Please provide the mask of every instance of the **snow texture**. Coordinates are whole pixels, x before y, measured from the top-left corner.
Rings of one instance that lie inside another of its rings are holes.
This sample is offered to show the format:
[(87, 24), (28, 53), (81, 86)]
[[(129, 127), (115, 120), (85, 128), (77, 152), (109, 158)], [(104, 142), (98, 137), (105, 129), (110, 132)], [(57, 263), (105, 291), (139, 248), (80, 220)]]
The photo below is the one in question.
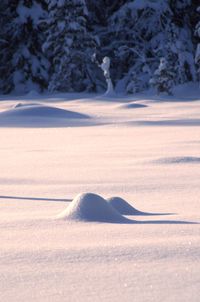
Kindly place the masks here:
[[(34, 96), (0, 95), (0, 121), (4, 126), (0, 128), (0, 234), (1, 242), (0, 265), (0, 301), (58, 302), (62, 301), (85, 302), (120, 302), (147, 302), (199, 302), (199, 282), (200, 260), (199, 254), (200, 238), (200, 210), (199, 206), (200, 194), (200, 170), (199, 166), (200, 148), (200, 104), (198, 84), (191, 83), (174, 88), (174, 96), (155, 96), (154, 90), (132, 96), (117, 95), (113, 98), (107, 98), (100, 95), (56, 93), (52, 95), (44, 94)], [(35, 104), (76, 112), (93, 117), (89, 119), (64, 119), (68, 126), (59, 126), (58, 121), (62, 118), (48, 118), (49, 126), (44, 128), (46, 117), (41, 117), (39, 128), (37, 122), (31, 129), (32, 118), (21, 116), (15, 119), (12, 114), (6, 119), (9, 125), (16, 119), (15, 127), (6, 126), (1, 114), (10, 110), (17, 110), (34, 107)], [(122, 223), (122, 214), (118, 214), (116, 219), (116, 212), (106, 199), (112, 196), (118, 196), (123, 199), (122, 206), (124, 213), (125, 207), (124, 201), (128, 201), (131, 206), (150, 215), (143, 214), (127, 217), (134, 223)], [(148, 106), (132, 110), (122, 109), (121, 106), (135, 102)], [(188, 158), (185, 163), (172, 162), (165, 164), (156, 161), (161, 159), (165, 160)], [(74, 206), (73, 197), (81, 192), (94, 192), (95, 195), (79, 195)], [(60, 213), (69, 213), (69, 207), (71, 218), (54, 219)], [(20, 102), (23, 106), (13, 109)], [(94, 210), (88, 205), (97, 206)], [(26, 117), (27, 123), (22, 122)], [(91, 119), (92, 127), (88, 124)]]
[[(40, 0), (22, 0), (18, 1), (2, 0), (0, 4), (0, 91), (7, 93), (14, 92), (20, 94), (25, 94), (32, 90), (40, 91), (61, 92), (103, 92), (108, 88), (107, 95), (113, 95), (113, 85), (116, 92), (132, 94), (144, 91), (150, 87), (149, 81), (158, 67), (160, 58), (165, 58), (173, 68), (175, 75), (173, 85), (183, 84), (191, 81), (196, 82), (199, 77), (199, 24), (198, 3), (189, 0), (167, 1), (148, 0), (112, 1), (99, 0), (95, 2), (88, 0)], [(96, 53), (100, 62), (105, 58), (110, 58), (111, 62), (109, 70), (110, 76), (106, 80), (99, 68), (91, 59), (92, 53)]]

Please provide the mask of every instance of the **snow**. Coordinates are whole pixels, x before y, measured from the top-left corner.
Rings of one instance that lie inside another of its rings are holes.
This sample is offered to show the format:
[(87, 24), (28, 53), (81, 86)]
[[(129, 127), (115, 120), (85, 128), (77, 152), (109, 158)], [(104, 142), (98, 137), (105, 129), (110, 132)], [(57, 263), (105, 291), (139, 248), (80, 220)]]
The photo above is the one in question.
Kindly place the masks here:
[(136, 209), (132, 206), (126, 201), (122, 198), (118, 197), (110, 197), (112, 198), (108, 198), (108, 203), (120, 213), (123, 215), (144, 215), (147, 214)]
[(66, 210), (61, 213), (58, 217), (66, 220), (85, 221), (109, 222), (114, 223), (125, 223), (129, 221), (122, 216), (121, 216), (119, 212), (114, 209), (111, 204), (106, 201), (105, 199), (100, 196), (96, 194), (90, 193), (82, 193), (75, 197), (71, 203), (67, 208)]
[(134, 103), (130, 103), (121, 105), (121, 108), (131, 109), (140, 108), (144, 108), (148, 106), (144, 104), (139, 104), (135, 102)]
[(89, 116), (74, 112), (58, 108), (35, 103), (27, 104), (18, 103), (13, 109), (8, 110), (1, 113), (1, 117), (8, 117), (12, 118), (16, 116), (24, 117), (28, 116), (47, 117), (51, 117), (70, 118), (89, 118)]
[[(16, 301), (45, 302), (75, 301), (94, 302), (101, 301), (198, 302), (200, 285), (199, 273), (200, 269), (199, 253), (200, 235), (199, 217), (200, 179), (199, 159), (200, 141), (199, 129), (200, 123), (200, 100), (198, 88), (192, 85), (175, 88), (175, 96), (156, 96), (151, 92), (129, 96), (118, 95), (114, 98), (98, 96), (67, 94), (21, 96), (0, 96), (0, 188), (0, 234), (1, 242), (0, 265), (0, 300), (10, 302)], [(49, 117), (46, 125), (42, 116), (40, 124), (24, 123), (24, 119), (28, 119), (26, 111), (32, 112), (34, 106), (48, 107), (64, 110), (68, 117), (68, 111), (90, 116), (90, 119), (68, 119), (62, 126), (53, 122), (54, 118)], [(122, 203), (123, 216), (134, 223), (114, 223), (108, 206), (111, 196), (116, 196)], [(78, 219), (57, 219), (58, 215), (64, 211)], [(128, 110), (122, 106), (135, 103), (148, 106)], [(108, 215), (106, 223), (98, 220), (102, 209)], [(135, 213), (125, 212), (127, 204), (139, 211)], [(96, 195), (82, 195), (73, 199), (79, 192), (92, 192)], [(21, 122), (21, 126), (11, 125), (14, 118)], [(88, 205), (94, 202), (97, 207), (94, 213)], [(7, 127), (2, 114), (7, 114)], [(20, 117), (16, 117), (16, 110), (21, 110)], [(23, 106), (13, 109), (20, 102)]]
[(136, 0), (127, 5), (131, 8), (139, 9), (143, 9), (147, 7), (154, 9), (166, 10), (168, 7), (169, 6), (165, 3), (158, 0)]
[(107, 91), (105, 92), (105, 96), (111, 97), (115, 95), (115, 94), (112, 81), (110, 77), (110, 58), (108, 57), (104, 57), (102, 63), (101, 62), (100, 66), (104, 74), (105, 79), (107, 83)]
[(167, 164), (200, 164), (200, 157), (187, 156), (184, 156), (180, 157), (172, 157), (159, 159), (155, 162), (162, 164), (160, 163)]
[(44, 11), (41, 6), (41, 5), (37, 3), (33, 3), (31, 7), (27, 7), (20, 3), (17, 8), (17, 10), (19, 22), (23, 24), (26, 23), (28, 18), (31, 18), (35, 26), (37, 26), (38, 22), (41, 17), (45, 17), (45, 15)]
[[(73, 121), (76, 120), (77, 125), (77, 119), (81, 121), (85, 119), (87, 121), (90, 117), (87, 115), (76, 112), (50, 106), (39, 104), (41, 103), (17, 103), (13, 108), (0, 112), (0, 126), (36, 126), (41, 125), (39, 126), (51, 125), (51, 122), (54, 126), (57, 125), (73, 125)], [(72, 123), (70, 124), (71, 120)], [(27, 96), (30, 97), (30, 95)]]

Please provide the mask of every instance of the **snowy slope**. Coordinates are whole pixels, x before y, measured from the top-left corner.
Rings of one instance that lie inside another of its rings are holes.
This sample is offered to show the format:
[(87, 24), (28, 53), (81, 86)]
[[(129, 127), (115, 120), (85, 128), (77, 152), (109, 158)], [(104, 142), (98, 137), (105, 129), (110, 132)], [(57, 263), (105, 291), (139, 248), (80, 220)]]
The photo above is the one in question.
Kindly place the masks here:
[[(197, 90), (193, 94), (181, 93), (175, 98), (159, 97), (142, 95), (126, 98), (120, 96), (113, 98), (68, 95), (11, 97), (0, 101), (0, 198), (1, 202), (0, 221), (1, 250), (0, 257), (0, 301), (14, 302), (29, 301), (45, 302), (76, 301), (93, 302), (106, 301), (199, 302), (200, 280), (199, 276), (200, 266), (199, 256), (200, 230), (199, 222), (200, 178), (199, 160), (200, 156), (200, 101)], [(71, 122), (59, 126), (49, 118), (47, 127), (44, 116), (38, 128), (22, 113), (20, 117), (21, 123), (18, 127), (11, 125), (13, 114), (6, 116), (7, 124), (1, 121), (3, 112), (12, 112), (21, 108), (12, 109), (20, 102), (30, 109), (30, 104), (40, 103), (43, 108), (58, 108), (66, 113), (73, 112), (92, 117), (88, 119), (74, 119), (75, 127), (71, 127)], [(92, 192), (101, 196), (95, 202), (100, 211), (105, 211), (108, 218), (106, 222), (99, 222), (98, 216), (87, 203), (83, 203), (84, 196), (75, 199), (76, 203), (70, 203), (80, 192)], [(125, 223), (121, 220), (112, 222), (112, 212), (105, 206), (113, 195), (121, 198), (121, 214), (133, 223)], [(63, 212), (69, 217), (69, 213), (77, 219), (58, 219), (58, 215)], [(127, 212), (127, 202), (138, 212)], [(93, 121), (85, 127), (80, 122)], [(130, 104), (138, 104), (146, 106), (135, 106)], [(23, 123), (25, 117), (28, 123)]]

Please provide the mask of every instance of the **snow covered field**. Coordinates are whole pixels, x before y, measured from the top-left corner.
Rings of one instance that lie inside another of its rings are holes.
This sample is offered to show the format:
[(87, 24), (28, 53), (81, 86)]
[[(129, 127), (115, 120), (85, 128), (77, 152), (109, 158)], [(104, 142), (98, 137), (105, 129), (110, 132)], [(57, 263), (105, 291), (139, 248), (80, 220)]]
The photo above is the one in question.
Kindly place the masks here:
[[(110, 99), (94, 96), (69, 95), (39, 96), (32, 94), (22, 98), (18, 97), (0, 98), (0, 228), (1, 243), (0, 252), (0, 301), (39, 301), (43, 302), (78, 301), (138, 301), (198, 302), (200, 289), (200, 211), (200, 98), (197, 93), (189, 96), (185, 93), (172, 99), (143, 96), (125, 98), (120, 96)], [(84, 221), (83, 209), (79, 207), (80, 213), (73, 214), (76, 219), (58, 218), (59, 214), (66, 210), (73, 198), (81, 192), (93, 192), (106, 199), (116, 196), (122, 198), (140, 212), (124, 212), (129, 220), (113, 221), (108, 210), (107, 222), (99, 222), (98, 213), (89, 212), (91, 219)]]

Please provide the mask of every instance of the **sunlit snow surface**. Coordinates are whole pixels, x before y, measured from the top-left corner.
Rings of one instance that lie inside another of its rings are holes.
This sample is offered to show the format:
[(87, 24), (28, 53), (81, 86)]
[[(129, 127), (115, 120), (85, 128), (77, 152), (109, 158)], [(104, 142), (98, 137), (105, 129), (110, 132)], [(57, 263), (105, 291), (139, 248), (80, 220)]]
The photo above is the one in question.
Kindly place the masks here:
[[(200, 100), (197, 89), (178, 93), (176, 98), (159, 97), (152, 95), (109, 98), (98, 96), (64, 94), (49, 96), (28, 95), (23, 97), (1, 97), (0, 104), (0, 226), (1, 249), (0, 258), (0, 301), (35, 301), (39, 302), (82, 301), (137, 301), (198, 302), (200, 289), (200, 224), (200, 212), (199, 208), (200, 196)], [(107, 221), (100, 220), (98, 214), (88, 210), (88, 205), (78, 200), (79, 213), (73, 206), (71, 212), (66, 209), (80, 192), (92, 192), (100, 196), (96, 205), (107, 213)], [(118, 197), (120, 201), (118, 209), (130, 223), (125, 223), (121, 220), (113, 220), (105, 202), (114, 206)], [(34, 105), (55, 108), (50, 110), (52, 114), (40, 117), (39, 126), (35, 122)], [(77, 219), (57, 219), (62, 212), (71, 214)], [(14, 108), (20, 103), (29, 105), (16, 114), (21, 107)]]

